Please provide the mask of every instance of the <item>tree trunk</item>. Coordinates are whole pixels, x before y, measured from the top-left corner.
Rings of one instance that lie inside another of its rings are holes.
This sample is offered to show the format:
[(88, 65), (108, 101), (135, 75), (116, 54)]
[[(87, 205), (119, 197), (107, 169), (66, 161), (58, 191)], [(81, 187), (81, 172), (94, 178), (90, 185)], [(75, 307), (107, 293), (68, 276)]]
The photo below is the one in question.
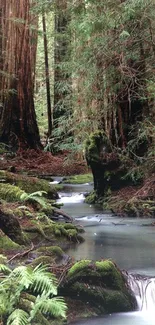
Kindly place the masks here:
[(0, 123), (0, 142), (9, 143), (16, 149), (27, 147), (37, 149), (41, 148), (38, 126), (37, 126), (33, 95), (34, 93), (35, 55), (36, 57), (37, 33), (32, 30), (37, 27), (36, 24), (36, 17), (34, 18), (35, 26), (32, 27), (33, 15), (30, 11), (30, 0), (19, 0), (18, 2), (14, 0), (7, 2), (3, 0), (1, 2), (1, 24), (2, 38), (1, 47), (2, 59), (1, 68), (2, 72), (0, 76), (1, 96), (0, 100), (2, 104), (2, 109)]
[(45, 15), (46, 14), (42, 13), (43, 32), (44, 38), (44, 48), (45, 62), (45, 66), (46, 82), (46, 86), (47, 100), (47, 104), (48, 122), (48, 136), (51, 136), (52, 130), (52, 111), (51, 104), (50, 87), (50, 80), (49, 71), (48, 54), (47, 36), (46, 33), (46, 22)]

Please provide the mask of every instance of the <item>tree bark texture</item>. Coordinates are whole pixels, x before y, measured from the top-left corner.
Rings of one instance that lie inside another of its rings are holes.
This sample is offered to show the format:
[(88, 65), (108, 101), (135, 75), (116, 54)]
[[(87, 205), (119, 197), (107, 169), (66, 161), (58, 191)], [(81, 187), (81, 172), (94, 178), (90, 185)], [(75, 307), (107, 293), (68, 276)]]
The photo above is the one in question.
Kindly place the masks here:
[(31, 13), (30, 0), (12, 0), (8, 1), (4, 0), (0, 0), (0, 17), (1, 39), (0, 44), (1, 60), (0, 67), (1, 71), (0, 78), (0, 99), (2, 108), (0, 117), (0, 142), (9, 143), (18, 148), (23, 148), (28, 147), (36, 149), (41, 148), (38, 126), (37, 125), (33, 99), (34, 87), (35, 66), (37, 39), (37, 18)]

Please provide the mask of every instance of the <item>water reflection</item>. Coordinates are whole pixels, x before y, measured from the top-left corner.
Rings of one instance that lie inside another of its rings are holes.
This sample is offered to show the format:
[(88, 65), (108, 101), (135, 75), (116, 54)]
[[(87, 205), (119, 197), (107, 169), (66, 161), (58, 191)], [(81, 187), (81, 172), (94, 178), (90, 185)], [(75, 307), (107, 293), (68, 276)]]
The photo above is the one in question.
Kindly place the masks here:
[(79, 325), (155, 325), (155, 321), (149, 313), (135, 312), (131, 313), (125, 313), (108, 315), (104, 317), (100, 318), (95, 318), (78, 322), (72, 323), (72, 325), (74, 324)]

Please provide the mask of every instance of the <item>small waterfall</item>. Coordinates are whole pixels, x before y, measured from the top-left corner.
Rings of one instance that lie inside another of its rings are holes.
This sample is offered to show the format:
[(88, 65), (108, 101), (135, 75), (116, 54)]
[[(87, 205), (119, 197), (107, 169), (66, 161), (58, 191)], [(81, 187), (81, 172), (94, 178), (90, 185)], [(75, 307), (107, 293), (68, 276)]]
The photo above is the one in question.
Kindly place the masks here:
[(70, 194), (66, 193), (59, 193), (60, 199), (57, 200), (58, 203), (64, 203), (62, 204), (69, 203), (82, 203), (84, 201), (85, 197), (83, 193), (74, 193)]
[(129, 285), (136, 298), (139, 310), (145, 312), (150, 311), (148, 312), (154, 311), (155, 307), (155, 278), (148, 277), (144, 277), (140, 275), (128, 274), (126, 274), (128, 282)]

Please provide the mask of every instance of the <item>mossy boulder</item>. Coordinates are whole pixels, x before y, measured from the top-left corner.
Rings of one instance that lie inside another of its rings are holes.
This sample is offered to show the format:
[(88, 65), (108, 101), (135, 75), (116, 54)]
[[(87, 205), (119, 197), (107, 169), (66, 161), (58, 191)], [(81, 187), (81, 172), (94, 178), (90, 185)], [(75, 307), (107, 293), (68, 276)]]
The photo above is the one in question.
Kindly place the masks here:
[(45, 246), (38, 248), (35, 252), (38, 254), (44, 255), (43, 254), (47, 256), (52, 256), (56, 258), (62, 258), (64, 254), (63, 250), (58, 246)]
[(51, 198), (55, 199), (59, 197), (58, 196), (56, 188), (51, 184), (49, 184), (49, 182), (45, 180), (36, 178), (37, 177), (30, 177), (13, 173), (7, 171), (1, 170), (0, 173), (0, 182), (4, 181), (3, 182), (4, 184), (2, 185), (5, 185), (4, 180), (6, 183), (13, 184), (19, 188), (27, 193), (33, 193), (39, 191), (43, 191), (47, 192), (48, 197)]
[(38, 221), (33, 221), (34, 226), (28, 227), (23, 227), (23, 231), (27, 233), (32, 242), (33, 242), (36, 246), (43, 237), (47, 242), (52, 242), (53, 245), (57, 245), (59, 242), (59, 246), (63, 248), (69, 247), (68, 246), (73, 243), (80, 243), (84, 241), (83, 236), (82, 238), (81, 233), (84, 230), (75, 225), (71, 224), (60, 223), (54, 222), (47, 222), (40, 220), (36, 220)]
[(39, 265), (40, 264), (46, 265), (50, 265), (54, 264), (55, 260), (52, 256), (40, 256), (36, 258), (31, 262), (30, 266), (31, 265), (33, 267), (35, 267)]
[(136, 302), (129, 288), (123, 275), (116, 265), (110, 260), (105, 260), (94, 262), (90, 260), (81, 260), (73, 265), (68, 272), (65, 283), (62, 288), (62, 294), (67, 296), (68, 295), (73, 298), (83, 300), (81, 301), (87, 302), (91, 305), (95, 306), (101, 313), (122, 312), (134, 310), (136, 307)]
[(14, 250), (19, 250), (21, 246), (16, 243), (13, 241), (7, 236), (2, 233), (0, 233), (0, 252), (2, 252)]
[(63, 250), (58, 246), (43, 246), (32, 252), (32, 254), (29, 254), (30, 258), (34, 258), (34, 259), (31, 263), (32, 266), (36, 266), (40, 264), (49, 265), (55, 264), (56, 263), (60, 263), (66, 255), (65, 254)]
[(80, 235), (83, 231), (84, 230), (80, 228), (75, 225), (74, 225), (70, 223), (66, 224), (67, 223), (53, 223), (50, 227), (53, 233), (56, 237), (63, 237), (70, 241), (75, 242), (81, 242), (83, 241), (83, 237)]

